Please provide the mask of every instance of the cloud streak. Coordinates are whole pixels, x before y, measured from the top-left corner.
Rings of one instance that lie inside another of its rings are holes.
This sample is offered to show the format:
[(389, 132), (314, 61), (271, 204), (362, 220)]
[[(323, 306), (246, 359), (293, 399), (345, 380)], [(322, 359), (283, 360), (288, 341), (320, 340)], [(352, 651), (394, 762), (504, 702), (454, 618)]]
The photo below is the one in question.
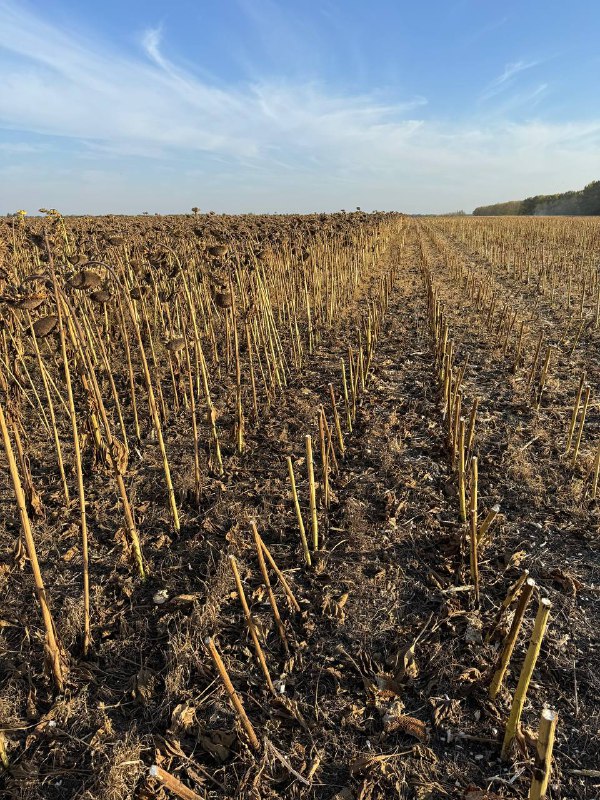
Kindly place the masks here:
[(529, 61), (520, 60), (506, 65), (502, 73), (493, 80), (486, 88), (481, 95), (481, 100), (486, 100), (490, 99), (506, 89), (513, 84), (516, 76), (525, 71), (537, 66), (540, 62), (535, 60)]
[[(230, 87), (197, 74), (168, 55), (168, 43), (160, 27), (148, 27), (138, 38), (138, 52), (123, 53), (106, 44), (59, 28), (11, 0), (0, 0), (0, 128), (11, 131), (10, 140), (0, 147), (0, 175), (5, 177), (0, 200), (7, 208), (25, 206), (27, 192), (42, 191), (58, 195), (30, 205), (63, 203), (64, 211), (139, 210), (151, 192), (157, 192), (166, 210), (195, 204), (199, 181), (217, 205), (232, 211), (255, 206), (277, 210), (350, 206), (350, 193), (362, 207), (396, 207), (411, 211), (440, 210), (528, 193), (526, 181), (540, 191), (576, 186), (590, 179), (599, 164), (600, 124), (592, 122), (557, 125), (536, 120), (516, 122), (504, 116), (480, 114), (461, 122), (436, 121), (426, 99), (420, 95), (391, 100), (381, 94), (342, 94), (318, 82), (258, 80)], [(519, 75), (539, 62), (515, 61), (487, 86), (483, 97), (490, 98), (512, 85)], [(547, 87), (543, 84), (507, 100), (502, 113), (508, 115), (516, 106), (541, 100)], [(40, 167), (27, 160), (46, 138), (55, 156)], [(136, 171), (136, 159), (143, 159), (148, 168)], [(118, 196), (122, 208), (110, 208)], [(13, 159), (2, 168), (2, 157)]]
[(374, 137), (406, 137), (414, 127), (401, 116), (425, 103), (421, 97), (394, 105), (379, 103), (368, 97), (340, 98), (326, 94), (318, 85), (297, 86), (269, 83), (253, 83), (239, 89), (224, 89), (201, 80), (173, 63), (162, 53), (160, 29), (147, 29), (141, 37), (143, 58), (122, 57), (48, 26), (30, 13), (0, 2), (0, 48), (20, 56), (18, 62), (5, 68), (0, 88), (0, 122), (6, 127), (126, 147), (129, 153), (138, 145), (141, 156), (150, 148), (209, 153), (243, 159), (253, 158), (268, 159), (273, 152), (281, 151), (285, 136), (286, 146), (298, 154), (318, 140), (326, 146), (337, 140), (340, 144), (372, 141)]

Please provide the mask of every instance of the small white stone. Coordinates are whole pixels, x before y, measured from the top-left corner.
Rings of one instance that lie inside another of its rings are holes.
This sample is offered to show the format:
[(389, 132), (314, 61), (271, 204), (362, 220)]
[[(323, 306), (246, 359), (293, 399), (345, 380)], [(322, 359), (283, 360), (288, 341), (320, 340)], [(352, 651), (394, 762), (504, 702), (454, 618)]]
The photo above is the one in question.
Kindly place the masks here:
[(154, 594), (153, 600), (155, 604), (160, 605), (164, 604), (168, 599), (168, 591), (165, 589), (161, 589)]

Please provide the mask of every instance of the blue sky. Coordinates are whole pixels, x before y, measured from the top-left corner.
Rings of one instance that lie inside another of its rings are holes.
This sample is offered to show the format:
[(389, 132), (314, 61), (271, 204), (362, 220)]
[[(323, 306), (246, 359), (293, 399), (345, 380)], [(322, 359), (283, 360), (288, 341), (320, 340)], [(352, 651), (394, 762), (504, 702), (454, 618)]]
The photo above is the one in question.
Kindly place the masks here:
[(392, 209), (413, 212), (441, 212), (540, 193), (577, 188), (600, 176), (600, 4), (595, 0), (519, 0), (432, 0), (420, 3), (397, 0), (109, 0), (55, 0), (51, 3), (0, 0), (0, 212), (52, 206), (66, 213), (179, 212), (194, 206), (219, 212), (336, 210), (341, 208)]

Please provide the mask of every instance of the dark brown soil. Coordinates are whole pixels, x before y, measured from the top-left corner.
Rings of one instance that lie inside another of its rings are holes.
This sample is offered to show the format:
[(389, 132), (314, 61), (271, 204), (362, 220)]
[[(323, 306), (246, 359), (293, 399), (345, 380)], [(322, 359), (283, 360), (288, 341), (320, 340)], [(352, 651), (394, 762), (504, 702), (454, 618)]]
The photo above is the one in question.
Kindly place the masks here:
[[(114, 493), (98, 474), (89, 489), (94, 652), (86, 661), (77, 655), (82, 621), (77, 511), (45, 496), (46, 518), (34, 524), (40, 559), (65, 648), (71, 653), (67, 692), (56, 698), (43, 668), (43, 637), (28, 563), (14, 548), (19, 526), (7, 477), (2, 481), (0, 677), (0, 727), (5, 733), (11, 766), (0, 778), (0, 798), (36, 800), (119, 800), (170, 796), (146, 777), (155, 762), (206, 798), (309, 798), (345, 800), (526, 798), (532, 774), (532, 736), (544, 704), (559, 711), (549, 798), (591, 800), (600, 796), (599, 568), (596, 506), (578, 499), (577, 485), (560, 458), (564, 437), (564, 414), (579, 379), (566, 364), (554, 371), (562, 386), (536, 414), (481, 317), (445, 271), (440, 249), (425, 230), (410, 222), (404, 247), (394, 240), (380, 263), (380, 273), (397, 266), (390, 304), (352, 434), (345, 434), (346, 456), (332, 482), (331, 512), (319, 511), (323, 544), (310, 571), (304, 567), (284, 458), (291, 454), (305, 511), (304, 434), (316, 434), (317, 406), (328, 403), (327, 383), (339, 381), (339, 359), (345, 355), (354, 320), (344, 319), (256, 428), (249, 426), (247, 456), (228, 452), (225, 478), (205, 476), (200, 513), (189, 502), (188, 420), (173, 418), (166, 432), (183, 519), (181, 535), (173, 538), (164, 508), (159, 455), (152, 441), (132, 457), (130, 488), (143, 532), (149, 578), (143, 585), (133, 576)], [(461, 363), (468, 353), (465, 395), (481, 399), (475, 444), (480, 466), (480, 514), (500, 502), (502, 513), (481, 560), (481, 609), (473, 608), (453, 473), (450, 467), (429, 326), (419, 237), (435, 273)], [(500, 642), (483, 640), (506, 591), (526, 567), (535, 580), (538, 594), (552, 600), (551, 618), (525, 707), (522, 737), (507, 764), (498, 759), (504, 727), (532, 625), (531, 608), (500, 697), (492, 703), (486, 693)], [(280, 584), (271, 576), (291, 647), (287, 655), (278, 637), (260, 574), (249, 525), (252, 518), (302, 606), (300, 615), (290, 608)], [(262, 745), (253, 754), (233, 713), (203, 641), (213, 635)], [(251, 647), (227, 555), (236, 555), (279, 698), (270, 696)], [(44, 485), (44, 451), (30, 454), (33, 477)], [(499, 282), (508, 302), (528, 303), (509, 283)], [(360, 288), (365, 298), (379, 275)], [(160, 605), (153, 598), (163, 590), (168, 600)]]

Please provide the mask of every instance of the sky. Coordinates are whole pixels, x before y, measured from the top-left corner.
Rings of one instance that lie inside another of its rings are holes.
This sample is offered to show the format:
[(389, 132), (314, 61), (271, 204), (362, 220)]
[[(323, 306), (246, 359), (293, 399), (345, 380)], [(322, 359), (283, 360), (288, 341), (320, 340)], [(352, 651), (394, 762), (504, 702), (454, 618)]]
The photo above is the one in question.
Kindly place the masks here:
[(186, 213), (194, 206), (219, 213), (332, 211), (341, 209), (396, 210), (411, 213), (442, 213), (498, 201), (579, 188), (600, 177), (600, 3), (595, 0), (506, 0), (497, 3), (486, 0), (251, 0), (51, 0), (0, 0), (0, 213), (54, 207), (65, 213)]

